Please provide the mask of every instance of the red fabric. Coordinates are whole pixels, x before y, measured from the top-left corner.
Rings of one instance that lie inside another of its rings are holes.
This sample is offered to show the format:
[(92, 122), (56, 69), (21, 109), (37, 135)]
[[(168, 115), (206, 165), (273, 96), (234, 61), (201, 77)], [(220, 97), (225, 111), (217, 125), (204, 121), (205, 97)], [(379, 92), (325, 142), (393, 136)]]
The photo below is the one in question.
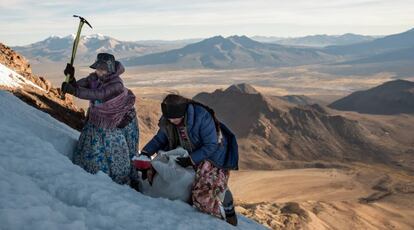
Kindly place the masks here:
[(227, 189), (227, 185), (229, 177), (229, 171), (224, 169), (217, 168), (209, 161), (203, 161), (198, 165), (196, 172), (196, 177), (193, 185), (192, 192), (192, 200), (194, 205), (201, 211), (217, 217), (222, 218), (220, 210), (220, 206), (222, 203), (220, 196)]
[(182, 139), (187, 141), (188, 140), (188, 136), (186, 134), (185, 127), (183, 123), (181, 123), (181, 124), (177, 126), (178, 132)]

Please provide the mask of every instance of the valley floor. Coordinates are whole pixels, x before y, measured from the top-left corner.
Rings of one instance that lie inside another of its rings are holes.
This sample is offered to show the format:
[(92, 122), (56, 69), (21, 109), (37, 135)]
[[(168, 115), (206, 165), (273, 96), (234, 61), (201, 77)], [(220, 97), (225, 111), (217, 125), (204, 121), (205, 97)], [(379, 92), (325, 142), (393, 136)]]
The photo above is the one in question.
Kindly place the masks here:
[(371, 166), (360, 164), (355, 164), (349, 169), (294, 169), (275, 171), (241, 171), (232, 173), (230, 179), (230, 186), (237, 201), (237, 211), (255, 220), (272, 229), (401, 229), (412, 229), (414, 225), (414, 177), (398, 171), (382, 168), (382, 166)]
[[(262, 93), (268, 95), (287, 95), (298, 94), (310, 96), (320, 99), (321, 103), (326, 104), (357, 90), (361, 90), (369, 88), (390, 80), (399, 76), (394, 73), (385, 72), (377, 73), (353, 73), (341, 72), (337, 66), (328, 66), (311, 65), (307, 66), (285, 67), (276, 68), (222, 70), (204, 69), (189, 69), (177, 70), (153, 67), (152, 68), (138, 67), (128, 67), (122, 77), (127, 87), (134, 90), (139, 96), (160, 99), (162, 96), (171, 91), (178, 91), (180, 94), (191, 97), (201, 92), (211, 92), (220, 88), (226, 88), (232, 84), (245, 83), (251, 84)], [(33, 66), (33, 72), (40, 75), (47, 76), (54, 86), (59, 87), (64, 78), (63, 71), (66, 63), (35, 63)], [(77, 70), (76, 75), (77, 79), (87, 75), (92, 71), (84, 62), (76, 66)], [(413, 78), (406, 77), (408, 80)]]

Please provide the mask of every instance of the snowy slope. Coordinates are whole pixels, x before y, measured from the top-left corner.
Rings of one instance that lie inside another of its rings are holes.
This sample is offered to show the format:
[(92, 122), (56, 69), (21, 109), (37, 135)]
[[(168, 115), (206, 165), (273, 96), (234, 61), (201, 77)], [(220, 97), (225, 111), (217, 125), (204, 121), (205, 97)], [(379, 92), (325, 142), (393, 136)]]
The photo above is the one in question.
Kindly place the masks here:
[[(113, 183), (108, 176), (102, 173), (95, 175), (89, 174), (79, 167), (72, 164), (69, 158), (79, 135), (78, 132), (55, 120), (47, 114), (27, 105), (8, 92), (0, 91), (0, 229), (45, 229), (109, 229), (113, 230), (120, 229), (236, 229), (230, 225), (218, 219), (198, 212), (193, 208), (182, 202), (150, 198), (134, 191), (127, 186), (123, 186)], [(262, 229), (262, 226), (246, 218), (239, 216), (240, 222), (238, 229)]]

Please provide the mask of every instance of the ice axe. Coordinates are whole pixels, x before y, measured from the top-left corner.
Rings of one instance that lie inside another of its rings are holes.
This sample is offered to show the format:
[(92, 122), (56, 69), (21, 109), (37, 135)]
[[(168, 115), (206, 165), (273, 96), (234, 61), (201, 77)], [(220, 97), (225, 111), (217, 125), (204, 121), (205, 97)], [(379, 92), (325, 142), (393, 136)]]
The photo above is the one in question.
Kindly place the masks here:
[[(82, 28), (85, 23), (92, 29), (92, 27), (88, 21), (84, 18), (80, 16), (76, 15), (73, 15), (73, 17), (76, 17), (80, 19), (78, 28), (77, 32), (73, 45), (72, 49), (72, 53), (70, 63), (70, 65), (74, 66), (73, 65), (76, 54), (77, 49), (80, 38)], [(66, 75), (65, 82), (69, 82), (72, 80), (70, 74)], [(65, 99), (65, 95), (62, 91), (61, 94), (61, 99)]]

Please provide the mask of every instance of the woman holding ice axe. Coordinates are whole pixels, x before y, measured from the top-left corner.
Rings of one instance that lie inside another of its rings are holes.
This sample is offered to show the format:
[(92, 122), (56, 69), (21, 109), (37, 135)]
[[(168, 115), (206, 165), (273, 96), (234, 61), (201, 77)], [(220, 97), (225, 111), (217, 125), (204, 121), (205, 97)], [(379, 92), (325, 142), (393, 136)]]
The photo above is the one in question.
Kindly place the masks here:
[[(73, 162), (86, 170), (87, 172), (94, 173), (101, 171), (107, 174), (116, 182), (120, 184), (130, 184), (132, 175), (136, 171), (131, 168), (131, 159), (136, 155), (139, 137), (139, 132), (136, 112), (134, 107), (135, 101), (135, 96), (129, 89), (125, 88), (122, 80), (120, 76), (125, 70), (123, 66), (120, 62), (116, 61), (114, 55), (107, 53), (99, 53), (96, 60), (89, 68), (96, 70), (86, 77), (78, 80), (74, 78), (75, 70), (72, 64), (68, 64), (63, 73), (71, 79), (62, 83), (62, 94), (67, 93), (75, 96), (81, 99), (89, 100), (90, 104), (87, 114), (87, 121), (83, 128), (73, 155)], [(77, 45), (77, 40), (73, 43)]]

